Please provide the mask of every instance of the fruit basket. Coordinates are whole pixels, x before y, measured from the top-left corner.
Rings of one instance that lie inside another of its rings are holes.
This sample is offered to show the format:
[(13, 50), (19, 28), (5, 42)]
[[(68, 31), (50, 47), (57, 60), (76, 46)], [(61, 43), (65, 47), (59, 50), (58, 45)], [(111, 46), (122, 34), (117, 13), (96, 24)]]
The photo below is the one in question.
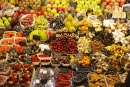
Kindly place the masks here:
[(3, 36), (3, 38), (11, 38), (16, 36), (16, 32), (14, 31), (6, 31)]
[(24, 15), (23, 15), (20, 20), (20, 26), (24, 28), (29, 27), (34, 25), (35, 21), (34, 17), (32, 16), (34, 15), (28, 14)]

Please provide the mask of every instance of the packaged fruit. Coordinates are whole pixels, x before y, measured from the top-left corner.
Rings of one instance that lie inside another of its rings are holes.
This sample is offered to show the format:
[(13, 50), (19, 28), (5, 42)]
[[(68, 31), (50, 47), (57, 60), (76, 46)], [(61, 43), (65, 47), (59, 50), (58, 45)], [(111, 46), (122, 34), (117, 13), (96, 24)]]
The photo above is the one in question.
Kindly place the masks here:
[(3, 38), (10, 38), (15, 37), (16, 33), (15, 31), (6, 31), (3, 36)]
[(1, 45), (13, 45), (14, 43), (14, 38), (3, 38), (5, 39), (1, 39)]
[(39, 60), (50, 60), (52, 57), (49, 55), (42, 53), (38, 53), (37, 55)]
[(17, 74), (21, 74), (23, 71), (23, 65), (21, 64), (16, 64), (12, 66), (12, 68), (11, 72)]

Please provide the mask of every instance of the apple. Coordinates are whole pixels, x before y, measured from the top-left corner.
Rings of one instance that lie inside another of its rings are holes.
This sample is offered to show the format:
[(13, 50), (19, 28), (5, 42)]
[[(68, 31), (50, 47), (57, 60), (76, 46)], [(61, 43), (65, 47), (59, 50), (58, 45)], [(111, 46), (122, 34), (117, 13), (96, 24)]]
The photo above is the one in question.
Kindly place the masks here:
[(96, 3), (99, 4), (101, 3), (101, 0), (95, 0)]
[(111, 7), (112, 6), (108, 5), (107, 4), (106, 9), (110, 9)]
[(56, 9), (52, 9), (51, 12), (52, 14), (56, 14), (57, 13)]
[(84, 5), (84, 2), (82, 1), (81, 0), (79, 4), (81, 5)]
[(37, 14), (37, 16), (43, 15), (41, 14), (43, 13), (39, 11), (35, 13)]
[(77, 8), (82, 9), (82, 5), (78, 4)]
[(45, 7), (50, 8), (52, 7), (51, 4), (46, 4), (48, 5)]
[(92, 5), (97, 5), (97, 2), (93, 1), (95, 2), (92, 2)]
[(35, 11), (34, 10), (30, 10), (29, 14), (30, 13), (31, 14), (35, 14)]
[(116, 0), (116, 2), (120, 3), (122, 1), (120, 0)]
[(116, 2), (115, 1), (114, 6), (119, 6), (119, 4), (120, 3)]
[(23, 11), (24, 10), (20, 9), (17, 11), (19, 14), (23, 13)]
[(56, 8), (59, 7), (55, 4), (54, 3), (52, 7), (54, 8)]
[(108, 3), (108, 5), (113, 6), (113, 2), (109, 2), (111, 3)]
[(102, 4), (106, 6), (107, 4), (107, 2), (102, 2)]
[(50, 12), (51, 12), (51, 8), (47, 8), (47, 11)]
[(63, 10), (63, 8), (59, 7), (57, 9), (58, 12), (62, 12)]
[(125, 3), (120, 3), (119, 5), (121, 8), (124, 4)]
[(19, 17), (19, 13), (17, 12), (16, 11), (13, 15), (13, 17)]
[(52, 1), (50, 1), (49, 4), (53, 5), (55, 3)]
[(65, 5), (66, 5), (66, 2), (63, 2), (60, 4)]
[(24, 14), (28, 14), (30, 12), (26, 9), (24, 10), (23, 11)]
[(121, 0), (120, 2), (125, 4), (126, 2), (126, 0)]
[(61, 8), (63, 6), (60, 4), (59, 3), (58, 8)]
[(55, 4), (59, 5), (60, 3), (60, 1), (56, 0), (55, 3)]
[(109, 3), (111, 0), (106, 0), (105, 2)]

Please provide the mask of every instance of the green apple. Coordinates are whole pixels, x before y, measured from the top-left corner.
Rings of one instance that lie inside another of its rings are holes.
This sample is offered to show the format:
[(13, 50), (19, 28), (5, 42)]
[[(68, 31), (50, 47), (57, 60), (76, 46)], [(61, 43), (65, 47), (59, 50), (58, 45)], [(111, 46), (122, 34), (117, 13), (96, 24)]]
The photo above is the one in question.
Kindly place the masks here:
[(96, 4), (97, 6), (97, 2), (94, 1), (94, 2), (91, 3), (95, 6)]
[(88, 5), (84, 5), (83, 8), (84, 9), (88, 9)]
[(88, 1), (85, 2), (86, 5), (90, 5), (90, 2)]
[(82, 1), (81, 0), (79, 4), (81, 5), (84, 5), (84, 2)]

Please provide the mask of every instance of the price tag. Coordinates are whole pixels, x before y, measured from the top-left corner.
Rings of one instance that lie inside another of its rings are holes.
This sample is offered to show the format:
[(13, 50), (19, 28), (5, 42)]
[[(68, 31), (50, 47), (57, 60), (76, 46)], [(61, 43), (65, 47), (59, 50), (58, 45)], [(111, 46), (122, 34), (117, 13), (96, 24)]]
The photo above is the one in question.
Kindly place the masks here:
[(26, 46), (26, 42), (21, 41), (20, 40), (19, 45), (24, 46)]
[(40, 36), (36, 35), (33, 35), (33, 39), (36, 40), (40, 40)]

